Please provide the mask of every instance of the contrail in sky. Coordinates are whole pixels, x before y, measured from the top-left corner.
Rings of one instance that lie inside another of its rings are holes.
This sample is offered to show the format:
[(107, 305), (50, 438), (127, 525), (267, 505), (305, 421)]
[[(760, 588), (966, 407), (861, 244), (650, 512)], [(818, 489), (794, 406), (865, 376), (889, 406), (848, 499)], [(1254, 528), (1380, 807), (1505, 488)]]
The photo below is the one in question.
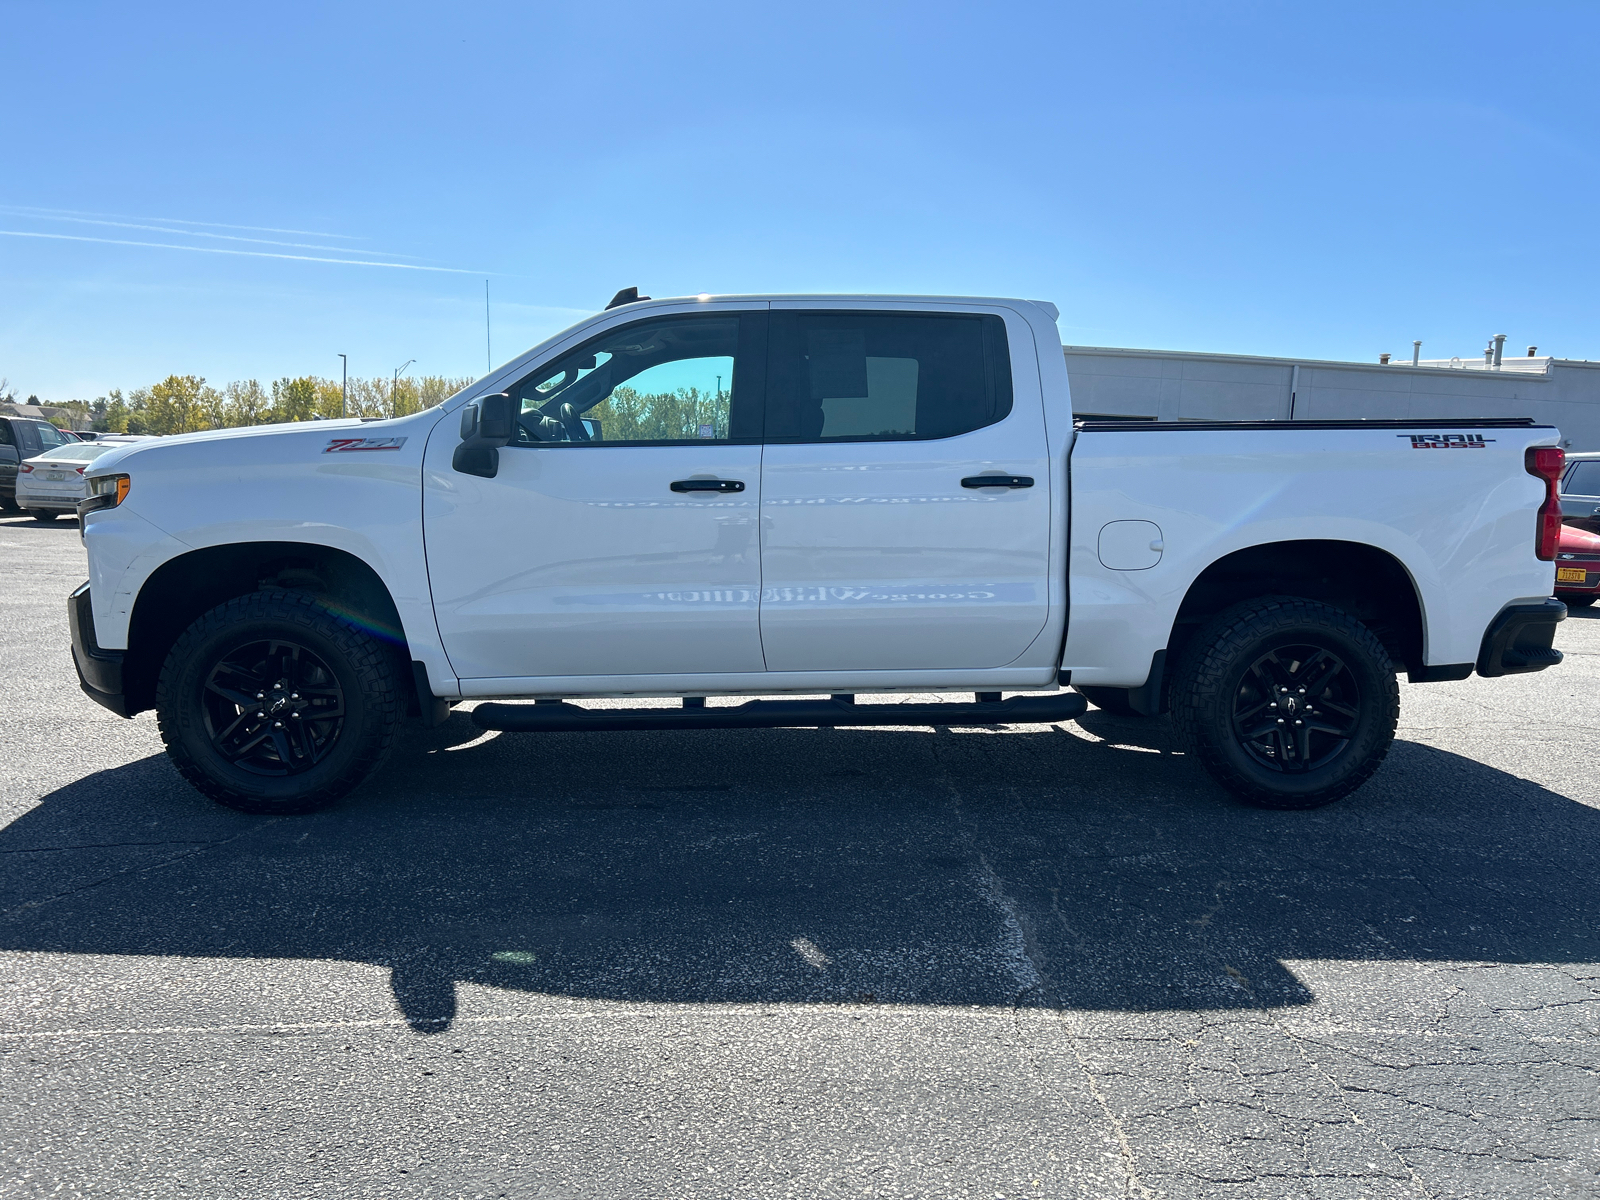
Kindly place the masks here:
[(269, 232), (346, 240), (366, 240), (357, 236), (314, 231), (197, 221), (178, 218), (136, 216), (107, 213), (20, 206), (0, 206), (0, 210), (20, 214), (53, 214), (72, 217), (94, 217), (133, 221), (153, 221), (168, 225), (189, 225), (254, 232)]
[(372, 260), (348, 259), (168, 243), (163, 243), (28, 231), (0, 230), (0, 236), (57, 240), (151, 248), (172, 249), (215, 254), (374, 267), (435, 272), (480, 275), (484, 272), (455, 268)]
[[(27, 210), (0, 205), (0, 214), (20, 215), (32, 218), (165, 233), (174, 235), (294, 248), (328, 250), (344, 253), (383, 254), (396, 258), (414, 258), (419, 257), (395, 252), (366, 251), (348, 247), (298, 243), (202, 231), (173, 228), (172, 223), (156, 224), (143, 224), (127, 221), (58, 214), (40, 210)], [(337, 237), (341, 235), (319, 235)]]

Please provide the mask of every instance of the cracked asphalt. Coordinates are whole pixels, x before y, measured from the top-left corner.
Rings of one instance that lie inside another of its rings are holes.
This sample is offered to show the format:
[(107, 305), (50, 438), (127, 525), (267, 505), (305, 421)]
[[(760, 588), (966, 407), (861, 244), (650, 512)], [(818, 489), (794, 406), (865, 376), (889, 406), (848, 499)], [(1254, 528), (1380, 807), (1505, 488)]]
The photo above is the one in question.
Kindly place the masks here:
[(1063, 727), (480, 736), (460, 709), (440, 731), (412, 730), (387, 768), (341, 806), (309, 818), (251, 818), (207, 804), (167, 766), (151, 714), (123, 722), (80, 695), (69, 661), (63, 598), (87, 573), (74, 522), (0, 521), (0, 1193), (8, 1196), (1075, 1197), (1600, 1197), (1600, 793), (1593, 742), (1600, 724), (1600, 618), (1579, 612), (1560, 630), (1567, 662), (1539, 676), (1403, 687), (1401, 735), (1379, 776), (1346, 802), (1309, 814), (1241, 808), (1173, 750), (1167, 723), (1090, 714)]

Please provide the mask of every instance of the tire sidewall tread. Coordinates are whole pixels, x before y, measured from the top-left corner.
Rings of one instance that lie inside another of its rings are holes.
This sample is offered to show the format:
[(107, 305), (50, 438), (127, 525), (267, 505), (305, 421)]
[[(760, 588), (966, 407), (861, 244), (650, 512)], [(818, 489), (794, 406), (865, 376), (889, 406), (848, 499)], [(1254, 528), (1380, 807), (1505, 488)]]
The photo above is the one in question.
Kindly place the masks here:
[[(157, 725), (171, 760), (186, 780), (200, 792), (227, 806), (249, 813), (298, 814), (323, 808), (348, 794), (381, 765), (392, 749), (406, 708), (393, 650), (325, 606), (311, 593), (279, 589), (265, 589), (229, 600), (199, 617), (178, 639), (165, 659), (156, 690)], [(300, 776), (260, 776), (224, 768), (210, 751), (198, 696), (204, 681), (195, 677), (212, 669), (216, 644), (250, 636), (257, 625), (263, 639), (275, 635), (297, 637), (327, 662), (344, 689), (346, 714), (339, 741), (324, 761)]]
[[(1399, 687), (1392, 663), (1381, 641), (1366, 625), (1336, 606), (1297, 597), (1270, 597), (1242, 603), (1221, 613), (1191, 639), (1175, 671), (1172, 690), (1172, 719), (1181, 743), (1222, 786), (1253, 806), (1278, 809), (1311, 809), (1336, 801), (1360, 787), (1379, 769), (1391, 745), (1398, 721)], [(1362, 689), (1362, 714), (1353, 745), (1334, 762), (1300, 776), (1279, 774), (1253, 761), (1232, 733), (1233, 692), (1227, 679), (1262, 650), (1264, 642), (1299, 632), (1345, 644), (1341, 654)], [(1305, 780), (1298, 786), (1284, 787), (1284, 780)]]

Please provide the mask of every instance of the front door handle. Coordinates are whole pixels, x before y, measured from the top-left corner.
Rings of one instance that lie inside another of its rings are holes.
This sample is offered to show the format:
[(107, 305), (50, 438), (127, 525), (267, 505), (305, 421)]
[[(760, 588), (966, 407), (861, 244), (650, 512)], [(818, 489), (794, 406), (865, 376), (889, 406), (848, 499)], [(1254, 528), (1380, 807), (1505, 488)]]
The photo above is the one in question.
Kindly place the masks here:
[(676, 493), (706, 492), (727, 493), (737, 493), (745, 490), (745, 484), (739, 480), (699, 479), (673, 481), (669, 488)]
[(1034, 485), (1033, 477), (995, 474), (966, 477), (961, 480), (961, 487), (970, 489), (985, 488), (1028, 488)]

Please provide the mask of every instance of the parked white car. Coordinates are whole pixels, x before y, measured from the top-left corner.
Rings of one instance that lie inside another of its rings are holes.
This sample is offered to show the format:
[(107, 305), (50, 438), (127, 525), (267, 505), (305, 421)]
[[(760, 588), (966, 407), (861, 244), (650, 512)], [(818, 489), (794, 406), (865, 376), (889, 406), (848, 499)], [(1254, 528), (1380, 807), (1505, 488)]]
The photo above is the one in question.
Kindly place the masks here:
[(128, 435), (110, 435), (96, 441), (73, 441), (27, 459), (18, 466), (15, 493), (17, 505), (39, 520), (52, 521), (58, 516), (75, 514), (78, 503), (88, 496), (85, 471), (92, 462), (120, 445), (147, 440), (143, 437)]
[[(893, 297), (700, 297), (647, 301), (627, 294), (436, 407), (406, 417), (211, 431), (125, 447), (94, 462), (83, 524), (91, 578), (68, 601), (75, 661), (86, 693), (123, 716), (154, 707), (171, 758), (190, 783), (223, 803), (251, 811), (304, 812), (349, 792), (384, 759), (408, 713), (437, 724), (455, 699), (483, 699), (471, 717), (482, 728), (517, 732), (1058, 722), (1098, 705), (1145, 716), (1167, 711), (1197, 762), (1249, 803), (1307, 809), (1346, 795), (1379, 769), (1397, 726), (1400, 670), (1417, 683), (1541, 670), (1562, 660), (1551, 639), (1566, 607), (1553, 598), (1562, 458), (1557, 430), (1525, 419), (1234, 423), (1086, 422), (1075, 426), (1054, 307), (1025, 300)], [(962, 703), (856, 704), (861, 693), (967, 692)], [(587, 708), (572, 699), (681, 696), (682, 708)], [(832, 696), (707, 704), (705, 697)]]
[(88, 495), (84, 472), (90, 463), (112, 448), (92, 442), (70, 442), (23, 461), (17, 468), (15, 495), (17, 505), (37, 519), (48, 521), (62, 515), (74, 515), (78, 503)]

